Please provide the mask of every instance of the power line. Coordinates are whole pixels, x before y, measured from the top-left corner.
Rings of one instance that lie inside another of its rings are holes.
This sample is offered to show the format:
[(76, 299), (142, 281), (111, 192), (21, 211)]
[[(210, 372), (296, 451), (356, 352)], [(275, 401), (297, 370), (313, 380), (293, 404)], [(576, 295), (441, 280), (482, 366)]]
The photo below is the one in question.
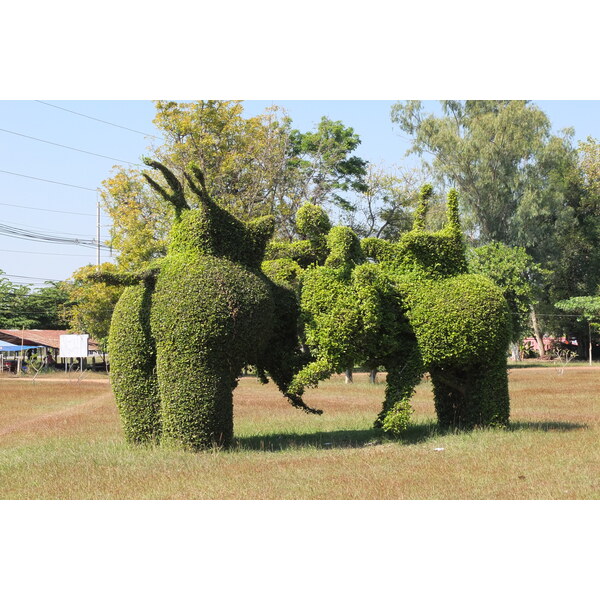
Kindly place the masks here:
[(131, 165), (138, 166), (142, 166), (141, 164), (128, 161), (104, 155), (80, 149), (61, 144), (38, 138), (20, 133), (5, 129), (1, 128), (0, 127), (0, 131), (25, 138), (44, 143), (56, 146), (74, 151), (119, 162), (123, 162)]
[[(98, 241), (94, 239), (76, 238), (70, 238), (43, 234), (39, 232), (31, 231), (0, 224), (0, 235), (4, 235), (8, 237), (23, 239), (29, 239), (48, 243), (71, 244), (90, 246), (96, 248), (99, 246)], [(106, 249), (111, 248), (103, 243), (101, 246)]]
[(67, 112), (86, 118), (105, 124), (136, 133), (149, 137), (160, 140), (164, 141), (164, 138), (154, 135), (143, 132), (127, 127), (110, 122), (87, 115), (46, 102), (42, 101), (36, 100), (36, 102)]
[(65, 214), (69, 214), (83, 216), (97, 216), (92, 213), (84, 213), (68, 211), (63, 211), (51, 209), (40, 208), (28, 206), (20, 205), (5, 203), (0, 202), (0, 205), (5, 206), (13, 207), (30, 210), (34, 210), (48, 212)]
[(20, 253), (49, 256), (60, 256), (73, 257), (96, 258), (92, 255), (70, 254), (62, 253), (58, 253), (38, 252), (18, 250), (0, 249), (0, 252)]
[(9, 277), (21, 279), (36, 280), (42, 281), (44, 282), (48, 281), (49, 282), (60, 282), (60, 280), (56, 280), (52, 279), (35, 277), (31, 276), (24, 276), (8, 274), (3, 274), (3, 277)]
[(40, 178), (32, 176), (16, 173), (10, 171), (2, 170), (0, 168), (0, 173), (4, 173), (36, 180), (60, 185), (82, 189), (88, 191), (97, 192), (97, 189), (94, 189), (76, 185), (67, 183), (50, 180)]
[[(42, 233), (60, 234), (76, 236), (84, 235), (83, 234), (61, 231), (51, 230), (44, 228), (40, 228), (31, 231), (35, 233), (44, 234)], [(27, 227), (30, 223), (21, 223), (9, 221), (5, 221), (0, 225), (7, 225), (14, 226)]]

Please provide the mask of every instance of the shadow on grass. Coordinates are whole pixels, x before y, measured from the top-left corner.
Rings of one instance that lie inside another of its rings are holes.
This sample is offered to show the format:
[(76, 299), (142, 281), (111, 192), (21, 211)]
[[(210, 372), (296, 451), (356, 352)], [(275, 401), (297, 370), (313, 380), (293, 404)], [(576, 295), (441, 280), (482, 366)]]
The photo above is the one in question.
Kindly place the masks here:
[(384, 437), (381, 431), (374, 429), (365, 429), (361, 430), (344, 430), (297, 434), (291, 433), (261, 435), (235, 438), (232, 448), (236, 450), (250, 450), (270, 452), (274, 452), (303, 447), (310, 447), (322, 449), (341, 448), (354, 448), (381, 443)]
[(510, 363), (506, 366), (510, 370), (514, 370), (512, 369), (518, 370), (532, 368), (549, 368), (556, 367), (560, 369), (561, 365), (557, 363), (548, 362), (546, 363), (527, 364), (517, 363)]
[(537, 422), (511, 422), (506, 430), (511, 431), (527, 430), (542, 431), (556, 431), (563, 432), (581, 429), (587, 429), (589, 425), (569, 422), (553, 422), (555, 421)]
[[(433, 438), (441, 436), (458, 435), (472, 432), (477, 430), (442, 429), (434, 420), (410, 425), (407, 430), (398, 436), (389, 435), (378, 429), (344, 430), (309, 433), (291, 433), (260, 435), (236, 438), (233, 443), (232, 450), (248, 451), (277, 452), (293, 449), (306, 448), (328, 449), (341, 448), (357, 448), (373, 446), (387, 442), (392, 442), (401, 445), (415, 445), (424, 443)], [(524, 430), (554, 432), (564, 432), (587, 428), (587, 425), (567, 422), (513, 422), (505, 429), (507, 433)]]

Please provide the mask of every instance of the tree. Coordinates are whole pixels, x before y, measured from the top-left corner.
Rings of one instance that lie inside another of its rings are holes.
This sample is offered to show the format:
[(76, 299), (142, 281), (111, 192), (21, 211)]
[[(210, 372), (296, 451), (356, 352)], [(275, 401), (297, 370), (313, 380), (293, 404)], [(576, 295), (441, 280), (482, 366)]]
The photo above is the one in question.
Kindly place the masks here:
[[(345, 219), (348, 225), (356, 232), (359, 237), (374, 237), (383, 239), (396, 240), (402, 233), (410, 230), (412, 226), (413, 214), (418, 202), (420, 188), (423, 184), (424, 175), (419, 169), (405, 169), (399, 166), (388, 169), (382, 166), (368, 164), (364, 181), (364, 187), (356, 195), (355, 210), (349, 213)], [(430, 211), (428, 215), (435, 215), (436, 211)]]
[[(517, 215), (520, 237), (529, 254), (549, 271), (544, 292), (536, 309), (541, 313), (553, 313), (555, 302), (572, 297), (590, 296), (595, 293), (600, 283), (600, 170), (598, 144), (592, 138), (576, 147), (564, 144), (548, 144), (542, 155), (542, 160), (553, 165), (548, 178), (539, 180), (538, 187), (545, 190), (543, 196), (536, 192), (526, 197)], [(571, 317), (541, 317), (541, 326), (554, 333), (562, 333), (568, 330), (570, 334), (582, 339), (588, 334), (583, 323)], [(581, 345), (580, 352), (585, 351)]]
[(64, 308), (67, 304), (69, 300), (68, 293), (62, 282), (47, 282), (45, 286), (31, 291), (27, 298), (26, 309), (26, 313), (30, 314), (33, 322), (29, 328), (42, 329), (67, 329), (69, 325), (64, 313)]
[(30, 291), (28, 286), (15, 284), (3, 276), (4, 272), (0, 270), (0, 327), (7, 329), (14, 329), (29, 328), (33, 321), (25, 313), (25, 307), (27, 300), (27, 296)]
[[(364, 189), (365, 161), (352, 154), (361, 141), (353, 129), (324, 117), (315, 131), (303, 133), (291, 127), (291, 119), (275, 106), (256, 117), (244, 118), (242, 102), (237, 101), (200, 101), (192, 103), (157, 102), (156, 126), (162, 131), (164, 143), (151, 151), (180, 178), (190, 163), (195, 163), (204, 172), (207, 191), (218, 203), (243, 221), (270, 214), (275, 217), (277, 237), (293, 240), (298, 234), (295, 225), (295, 216), (299, 206), (307, 202), (318, 205), (336, 206), (347, 212), (351, 207), (350, 194)], [(113, 176), (104, 182), (103, 200), (107, 211), (113, 220), (112, 245), (120, 254), (116, 262), (125, 269), (135, 268), (145, 261), (166, 253), (165, 238), (173, 217), (173, 208), (162, 204), (139, 170), (119, 168)], [(191, 207), (197, 206), (196, 199), (188, 194)]]
[(132, 169), (119, 168), (112, 177), (103, 182), (104, 189), (102, 193), (105, 208), (112, 220), (111, 235), (111, 246), (117, 253), (117, 263), (122, 270), (134, 270), (142, 268), (152, 260), (166, 254), (166, 238), (170, 223), (174, 216), (173, 208), (160, 201), (156, 194), (149, 186), (140, 172)]
[[(547, 273), (527, 253), (522, 247), (511, 247), (499, 242), (492, 243), (470, 250), (468, 254), (470, 272), (485, 275), (491, 279), (502, 291), (510, 310), (512, 326), (512, 331), (513, 359), (518, 360), (519, 356), (517, 343), (522, 337), (528, 325), (531, 309), (540, 295), (544, 277)], [(541, 348), (543, 348), (543, 340), (537, 340)]]
[(69, 295), (69, 303), (64, 310), (65, 317), (69, 320), (71, 328), (76, 332), (87, 333), (98, 342), (102, 349), (106, 349), (112, 314), (115, 306), (124, 289), (122, 285), (116, 285), (93, 279), (100, 273), (107, 275), (114, 275), (118, 273), (118, 268), (110, 263), (103, 263), (99, 268), (91, 265), (78, 269), (72, 276), (70, 281), (63, 283)]
[(213, 100), (185, 103), (161, 101), (155, 103), (157, 112), (154, 122), (161, 131), (165, 143), (153, 149), (156, 156), (180, 176), (193, 161), (204, 173), (208, 193), (225, 208), (242, 220), (270, 214), (274, 211), (282, 196), (291, 148), (290, 135), (290, 118), (275, 106), (262, 115), (247, 118), (243, 116), (243, 103), (239, 101), (222, 101)]
[(538, 319), (537, 313), (551, 312), (543, 309), (564, 298), (592, 293), (597, 286), (600, 269), (600, 232), (597, 224), (600, 212), (584, 176), (584, 165), (589, 165), (588, 172), (594, 178), (592, 145), (580, 149), (580, 156), (572, 143), (572, 131), (566, 130), (559, 135), (551, 135), (550, 123), (544, 112), (528, 101), (442, 101), (442, 116), (424, 113), (420, 101), (395, 104), (392, 111), (392, 120), (413, 137), (412, 153), (431, 153), (431, 168), (442, 180), (459, 186), (465, 209), (473, 219), (479, 231), (472, 243), (502, 242), (510, 246), (521, 246), (548, 273), (544, 292), (531, 316), (540, 337), (543, 329), (555, 329), (560, 325), (550, 318)]
[(529, 183), (533, 171), (539, 166), (539, 154), (551, 140), (549, 120), (543, 111), (527, 101), (442, 101), (442, 117), (423, 113), (420, 100), (394, 104), (391, 119), (414, 138), (411, 152), (421, 155), (426, 152), (432, 154), (432, 169), (446, 181), (459, 187), (465, 208), (474, 214), (478, 226), (480, 242), (500, 241), (506, 243), (514, 242), (516, 233), (514, 219), (526, 190), (534, 188)]
[(6, 329), (63, 329), (68, 325), (62, 314), (62, 307), (68, 300), (68, 295), (61, 285), (53, 282), (46, 282), (46, 287), (35, 289), (30, 286), (14, 284), (4, 276), (4, 272), (0, 271), (0, 327)]
[(588, 326), (588, 350), (589, 364), (592, 365), (592, 328), (600, 328), (600, 296), (582, 296), (580, 297), (573, 297), (556, 303), (555, 306), (560, 309), (566, 311), (575, 312), (581, 315), (580, 319), (586, 320)]
[(600, 143), (592, 137), (588, 137), (585, 142), (580, 142), (579, 146), (580, 156), (580, 161), (584, 179), (584, 184), (590, 197), (597, 200), (600, 199)]
[(351, 127), (345, 127), (341, 121), (333, 121), (323, 116), (315, 131), (302, 133), (296, 129), (290, 132), (291, 154), (288, 163), (290, 173), (289, 188), (286, 194), (289, 200), (289, 209), (295, 213), (301, 204), (307, 202), (317, 205), (329, 205), (347, 212), (353, 211), (353, 205), (345, 196), (345, 192), (365, 192), (367, 188), (365, 181), (367, 162), (352, 154), (360, 143), (360, 138)]

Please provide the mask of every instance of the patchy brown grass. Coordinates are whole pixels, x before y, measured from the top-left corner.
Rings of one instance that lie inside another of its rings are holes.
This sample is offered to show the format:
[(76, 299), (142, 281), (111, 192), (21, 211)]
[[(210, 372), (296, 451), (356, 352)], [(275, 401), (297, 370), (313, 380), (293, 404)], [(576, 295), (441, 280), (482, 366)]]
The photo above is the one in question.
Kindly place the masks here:
[(39, 437), (90, 435), (94, 436), (103, 432), (96, 429), (103, 424), (118, 434), (117, 412), (112, 397), (107, 378), (84, 381), (68, 380), (53, 377), (34, 381), (17, 378), (0, 378), (0, 447), (18, 445)]
[(275, 499), (600, 499), (600, 369), (566, 369), (562, 376), (554, 368), (510, 370), (511, 426), (505, 430), (480, 430), (468, 433), (440, 432), (436, 426), (430, 384), (425, 381), (416, 389), (414, 423), (400, 440), (387, 439), (371, 428), (383, 398), (384, 385), (369, 385), (364, 374), (355, 375), (355, 384), (345, 385), (342, 377), (334, 377), (306, 395), (307, 404), (324, 409), (323, 416), (309, 415), (290, 407), (272, 384), (263, 386), (251, 378), (243, 378), (235, 392), (235, 448), (194, 454), (158, 448), (129, 448), (124, 444), (110, 388), (101, 380), (77, 384), (57, 381), (36, 382), (0, 379), (0, 488), (1, 498), (28, 498)]

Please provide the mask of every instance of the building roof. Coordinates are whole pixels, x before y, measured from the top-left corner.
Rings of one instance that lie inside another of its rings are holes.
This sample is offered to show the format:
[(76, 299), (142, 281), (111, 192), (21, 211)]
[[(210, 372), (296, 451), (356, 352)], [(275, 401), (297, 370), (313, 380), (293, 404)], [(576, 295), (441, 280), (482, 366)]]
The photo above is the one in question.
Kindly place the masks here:
[[(0, 340), (19, 345), (42, 346), (58, 350), (60, 347), (60, 336), (71, 334), (66, 330), (40, 330), (36, 329), (28, 330), (6, 330), (2, 329), (0, 332)], [(96, 342), (90, 338), (88, 341), (88, 350), (93, 351), (97, 350), (98, 346)]]

